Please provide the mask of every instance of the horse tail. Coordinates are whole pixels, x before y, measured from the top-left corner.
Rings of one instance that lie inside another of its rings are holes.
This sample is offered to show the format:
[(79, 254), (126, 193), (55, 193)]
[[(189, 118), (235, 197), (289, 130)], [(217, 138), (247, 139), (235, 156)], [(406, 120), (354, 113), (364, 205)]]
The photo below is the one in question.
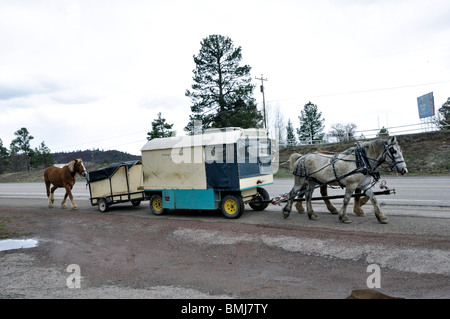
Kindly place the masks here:
[(300, 158), (302, 155), (298, 153), (294, 153), (292, 154), (291, 154), (289, 158), (290, 168), (292, 170), (294, 169), (294, 165), (298, 158)]

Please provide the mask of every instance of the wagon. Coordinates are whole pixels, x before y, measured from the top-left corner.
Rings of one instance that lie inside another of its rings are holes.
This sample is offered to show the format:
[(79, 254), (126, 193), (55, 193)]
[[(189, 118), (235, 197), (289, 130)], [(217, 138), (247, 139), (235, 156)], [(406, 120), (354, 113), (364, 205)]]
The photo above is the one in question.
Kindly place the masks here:
[(264, 210), (268, 205), (269, 193), (262, 187), (273, 183), (272, 164), (272, 143), (266, 129), (253, 129), (227, 128), (225, 129), (207, 130), (203, 134), (155, 139), (149, 141), (142, 147), (143, 180), (145, 197), (150, 200), (150, 209), (154, 214), (159, 215), (173, 209), (194, 210), (221, 210), (224, 216), (228, 218), (239, 218), (244, 210), (246, 203), (255, 210)]
[(133, 206), (138, 206), (145, 198), (145, 194), (143, 190), (143, 182), (142, 161), (139, 160), (135, 161), (130, 161), (119, 163), (115, 163), (100, 169), (88, 172), (88, 180), (90, 195), (90, 201), (93, 206), (98, 205), (98, 209), (102, 212), (107, 212), (110, 206), (118, 203), (131, 202)]

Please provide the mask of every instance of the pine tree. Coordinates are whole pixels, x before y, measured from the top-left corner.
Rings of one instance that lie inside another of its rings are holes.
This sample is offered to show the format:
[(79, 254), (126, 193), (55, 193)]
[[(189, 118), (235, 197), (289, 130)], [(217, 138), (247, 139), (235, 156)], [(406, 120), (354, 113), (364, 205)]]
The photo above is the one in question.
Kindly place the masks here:
[(26, 168), (29, 171), (31, 168), (31, 161), (34, 151), (31, 149), (30, 142), (34, 137), (30, 135), (27, 129), (24, 127), (14, 133), (17, 138), (13, 139), (10, 145), (10, 154), (11, 164), (14, 171), (20, 171)]
[(294, 128), (290, 119), (289, 118), (286, 129), (286, 133), (287, 145), (290, 146), (295, 146), (296, 142), (296, 140), (294, 132)]
[(7, 148), (3, 146), (3, 142), (1, 138), (0, 139), (0, 174), (6, 172), (9, 165), (9, 154)]
[(165, 118), (161, 118), (161, 112), (158, 113), (158, 118), (153, 121), (152, 124), (152, 131), (148, 132), (147, 135), (147, 140), (149, 141), (156, 138), (170, 137), (174, 132), (169, 130), (171, 130), (174, 124), (170, 124), (166, 123), (166, 119)]
[(442, 129), (450, 129), (450, 96), (447, 100), (438, 111), (440, 115), (438, 122), (438, 126)]
[(203, 128), (216, 127), (237, 126), (246, 128), (262, 126), (262, 115), (257, 111), (256, 100), (252, 97), (254, 86), (251, 82), (250, 65), (239, 66), (242, 58), (242, 47), (235, 48), (231, 39), (220, 35), (211, 35), (201, 41), (201, 48), (198, 55), (194, 57), (195, 65), (192, 90), (186, 90), (185, 95), (190, 98), (192, 102), (190, 120), (186, 129), (193, 133), (195, 120), (201, 120)]
[(297, 134), (300, 141), (308, 140), (312, 143), (318, 141), (322, 141), (324, 136), (323, 129), (324, 131), (324, 123), (325, 119), (321, 119), (322, 113), (318, 111), (318, 106), (309, 102), (304, 106), (304, 108), (301, 112), (301, 116), (299, 116), (300, 124), (300, 128), (297, 129)]
[(40, 146), (39, 147), (34, 149), (33, 154), (31, 161), (31, 166), (35, 168), (46, 167), (50, 166), (54, 164), (54, 160), (52, 156), (51, 157), (51, 152), (49, 148), (46, 146), (44, 142), (41, 142)]

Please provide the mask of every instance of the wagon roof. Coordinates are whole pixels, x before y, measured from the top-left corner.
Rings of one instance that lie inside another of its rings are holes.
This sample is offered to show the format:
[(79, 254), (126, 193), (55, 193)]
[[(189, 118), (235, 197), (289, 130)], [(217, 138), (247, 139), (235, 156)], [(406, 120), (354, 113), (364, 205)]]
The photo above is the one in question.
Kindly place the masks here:
[(204, 134), (198, 134), (164, 138), (159, 138), (153, 139), (148, 142), (142, 147), (141, 151), (146, 151), (164, 149), (210, 145), (227, 144), (232, 144), (243, 138), (267, 138), (267, 130), (263, 129), (238, 129), (237, 128), (224, 130), (220, 129), (207, 130)]
[(89, 182), (93, 182), (102, 180), (107, 179), (113, 176), (118, 169), (118, 168), (122, 166), (127, 166), (129, 170), (133, 165), (140, 164), (142, 163), (141, 160), (136, 160), (134, 161), (129, 161), (118, 163), (114, 163), (107, 166), (94, 171), (89, 171), (88, 174), (88, 180)]

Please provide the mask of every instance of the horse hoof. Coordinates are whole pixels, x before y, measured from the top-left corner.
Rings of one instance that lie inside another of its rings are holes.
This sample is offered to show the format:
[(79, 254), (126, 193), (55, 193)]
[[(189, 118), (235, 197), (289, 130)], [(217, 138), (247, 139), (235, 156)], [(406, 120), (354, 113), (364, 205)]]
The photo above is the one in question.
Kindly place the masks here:
[(388, 224), (388, 219), (386, 218), (382, 219), (379, 219), (379, 222), (382, 224)]
[(291, 212), (286, 209), (282, 209), (284, 210), (282, 211), (284, 219), (287, 219), (289, 217), (290, 213)]
[(347, 216), (341, 217), (340, 215), (339, 219), (342, 223), (349, 224), (352, 222)]
[(53, 208), (53, 205), (48, 205), (48, 208), (51, 209)]
[(319, 218), (320, 217), (316, 214), (308, 214), (308, 218), (311, 220), (318, 220)]
[(62, 205), (62, 209), (67, 209), (67, 205)]
[(72, 207), (72, 210), (78, 210), (78, 208), (79, 207), (76, 206)]
[(334, 215), (339, 213), (340, 212), (336, 209), (329, 212)]

